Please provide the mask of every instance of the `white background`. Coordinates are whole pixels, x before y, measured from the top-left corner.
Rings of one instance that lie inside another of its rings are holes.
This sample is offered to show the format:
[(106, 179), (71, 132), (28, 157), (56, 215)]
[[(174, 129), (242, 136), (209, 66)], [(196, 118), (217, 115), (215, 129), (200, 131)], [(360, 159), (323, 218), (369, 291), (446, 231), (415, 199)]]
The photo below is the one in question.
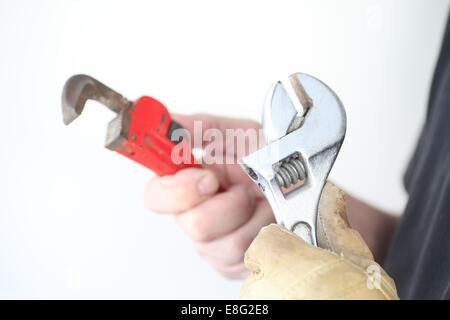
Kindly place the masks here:
[(132, 99), (147, 94), (162, 100), (171, 111), (182, 113), (202, 112), (258, 119), (265, 91), (271, 82), (297, 71), (307, 72), (320, 78), (336, 91), (346, 106), (348, 118), (347, 137), (331, 177), (346, 190), (386, 210), (401, 212), (406, 200), (401, 178), (424, 118), (428, 90), (450, 2), (444, 0), (362, 1), (114, 1), (0, 1), (0, 91), (1, 105), (0, 128), (0, 298), (235, 298), (242, 282), (224, 280), (198, 257), (188, 239), (176, 227), (171, 217), (146, 212), (142, 200), (144, 187), (152, 174), (144, 168), (102, 147), (107, 125), (113, 114), (96, 103), (89, 103), (82, 117), (67, 128), (61, 123), (60, 96), (65, 79), (76, 73), (89, 73)]

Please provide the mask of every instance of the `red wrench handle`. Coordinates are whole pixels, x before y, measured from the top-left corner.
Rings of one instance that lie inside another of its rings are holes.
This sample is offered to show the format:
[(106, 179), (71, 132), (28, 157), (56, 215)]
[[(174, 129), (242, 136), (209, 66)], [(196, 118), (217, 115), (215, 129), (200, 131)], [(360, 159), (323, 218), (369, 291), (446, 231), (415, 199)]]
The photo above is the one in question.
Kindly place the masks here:
[(172, 120), (169, 113), (164, 105), (156, 99), (147, 96), (143, 96), (134, 102), (127, 111), (129, 115), (126, 115), (127, 136), (115, 150), (117, 152), (152, 170), (158, 175), (162, 176), (172, 174), (182, 169), (190, 167), (199, 167), (192, 154), (189, 142), (181, 137), (177, 142), (171, 140), (174, 130), (183, 128), (179, 124)]

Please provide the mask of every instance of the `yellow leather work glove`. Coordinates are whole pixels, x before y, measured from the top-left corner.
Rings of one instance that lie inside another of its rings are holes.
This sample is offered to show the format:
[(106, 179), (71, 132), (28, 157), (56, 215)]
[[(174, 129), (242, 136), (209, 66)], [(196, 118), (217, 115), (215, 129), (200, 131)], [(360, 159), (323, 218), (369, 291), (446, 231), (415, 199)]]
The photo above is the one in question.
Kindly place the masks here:
[(278, 225), (272, 224), (262, 229), (249, 247), (245, 255), (245, 263), (252, 273), (242, 286), (239, 298), (244, 299), (398, 299), (394, 282), (386, 273), (373, 259), (373, 255), (357, 231), (350, 228), (346, 216), (344, 193), (329, 181), (325, 186), (319, 204), (318, 231), (318, 243), (320, 248), (308, 244), (299, 237)]

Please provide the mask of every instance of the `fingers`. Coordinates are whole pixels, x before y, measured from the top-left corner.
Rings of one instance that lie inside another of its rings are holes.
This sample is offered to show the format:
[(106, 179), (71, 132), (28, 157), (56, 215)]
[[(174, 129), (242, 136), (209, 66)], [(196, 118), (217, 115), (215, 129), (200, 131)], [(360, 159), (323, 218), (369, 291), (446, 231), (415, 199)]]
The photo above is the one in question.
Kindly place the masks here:
[(145, 202), (148, 209), (152, 211), (164, 213), (176, 213), (188, 210), (201, 203), (216, 193), (219, 188), (219, 182), (214, 173), (207, 169), (189, 168), (180, 171), (173, 175), (161, 177), (154, 177), (148, 184), (145, 193)]
[(269, 205), (266, 201), (259, 201), (255, 211), (249, 220), (239, 228), (220, 238), (207, 242), (196, 242), (195, 247), (200, 255), (212, 263), (217, 266), (229, 266), (242, 263), (244, 259), (244, 255), (250, 244), (263, 226), (267, 225), (276, 221), (275, 220)]
[[(256, 150), (263, 142), (263, 136), (260, 131), (261, 125), (255, 121), (243, 119), (220, 117), (205, 114), (191, 115), (187, 115), (171, 114), (171, 118), (187, 130), (187, 141), (190, 140), (191, 146), (200, 153), (196, 153), (197, 159), (203, 167), (211, 169), (218, 177), (223, 187), (227, 187), (233, 184), (245, 183), (250, 186), (251, 182), (237, 163), (237, 159), (247, 154)], [(253, 184), (251, 188), (256, 188)]]
[[(205, 114), (191, 115), (182, 115), (172, 114), (171, 117), (190, 133), (191, 139), (193, 139), (195, 148), (201, 147), (208, 150), (208, 144), (213, 144), (213, 148), (205, 153), (213, 157), (209, 160), (205, 159), (207, 164), (211, 160), (217, 159), (217, 152), (221, 152), (220, 161), (231, 163), (236, 163), (237, 159), (249, 153), (256, 151), (262, 143), (262, 136), (260, 131), (261, 125), (253, 120), (219, 117)], [(199, 137), (201, 142), (198, 142)]]
[[(372, 261), (368, 261), (363, 257), (359, 257), (359, 264), (356, 257), (338, 254), (308, 244), (298, 236), (278, 225), (273, 224), (262, 229), (250, 246), (245, 255), (245, 264), (251, 270), (252, 274), (245, 282), (240, 293), (240, 299), (398, 299), (394, 283), (380, 267)], [(372, 286), (375, 281), (369, 272), (367, 267), (372, 267), (372, 273), (380, 271), (378, 286), (370, 288), (367, 281), (372, 280)]]
[[(243, 263), (244, 253), (261, 227), (274, 221), (271, 209), (257, 186), (252, 183), (238, 165), (211, 163), (205, 162), (206, 168), (198, 169), (185, 169), (172, 176), (156, 177), (151, 180), (146, 188), (145, 197), (146, 206), (152, 211), (168, 213), (177, 213), (176, 220), (179, 225), (194, 241), (199, 252), (215, 269), (228, 278), (242, 278), (249, 273)], [(225, 134), (227, 129), (243, 129), (235, 134), (245, 137), (243, 148), (247, 148), (253, 137), (250, 133), (248, 138), (245, 130), (252, 129), (260, 129), (260, 125), (256, 121), (201, 115), (188, 116), (172, 114), (171, 118), (188, 130), (192, 137), (197, 129), (195, 121), (199, 121), (203, 132), (209, 129), (217, 129)], [(213, 149), (215, 153), (223, 153), (226, 157), (231, 156), (222, 149)], [(231, 155), (236, 158), (235, 150), (240, 145), (238, 139)], [(204, 143), (202, 138), (202, 148), (207, 148), (210, 141), (206, 139)], [(220, 185), (228, 189), (224, 192), (217, 193)]]
[(217, 271), (223, 276), (229, 279), (236, 280), (240, 279), (244, 279), (249, 276), (250, 272), (246, 267), (244, 263), (243, 262), (233, 265), (228, 265), (216, 264), (215, 261), (210, 261), (206, 259), (213, 267)]
[(245, 254), (245, 264), (256, 276), (269, 274), (273, 271), (282, 266), (288, 270), (290, 265), (300, 265), (300, 262), (306, 269), (311, 268), (319, 264), (324, 255), (333, 255), (329, 252), (318, 248), (306, 243), (303, 239), (279, 225), (272, 224), (261, 229), (261, 230), (251, 244)]
[(281, 226), (276, 224), (272, 224), (261, 229), (251, 244), (245, 255), (245, 262), (248, 268), (253, 272), (257, 273), (260, 271), (261, 265), (264, 265), (271, 261), (275, 262), (274, 255), (280, 258), (287, 255), (293, 255), (294, 251), (293, 249), (298, 247), (298, 243), (304, 242), (301, 238), (297, 237)]
[(253, 120), (232, 118), (215, 116), (207, 114), (184, 115), (176, 114), (171, 114), (171, 118), (180, 124), (184, 128), (192, 134), (194, 131), (194, 122), (199, 121), (202, 127), (203, 132), (209, 129), (218, 129), (224, 133), (226, 129), (247, 129), (251, 128), (258, 129), (262, 126)]
[(175, 217), (178, 224), (194, 241), (210, 241), (229, 233), (236, 229), (250, 219), (250, 217), (254, 210), (254, 197), (244, 185), (234, 185), (226, 191), (218, 194), (205, 201), (193, 208)]

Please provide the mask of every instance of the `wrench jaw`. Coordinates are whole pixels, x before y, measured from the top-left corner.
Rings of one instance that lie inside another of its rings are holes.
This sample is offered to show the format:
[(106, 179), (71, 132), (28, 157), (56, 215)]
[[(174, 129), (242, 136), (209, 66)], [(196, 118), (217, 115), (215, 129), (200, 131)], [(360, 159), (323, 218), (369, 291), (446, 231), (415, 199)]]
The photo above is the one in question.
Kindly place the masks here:
[(270, 143), (286, 135), (298, 112), (288, 94), (282, 83), (279, 81), (270, 87), (266, 95), (263, 107), (261, 124), (264, 129), (264, 136), (267, 143)]
[(105, 143), (105, 147), (114, 151), (118, 149), (126, 153), (131, 153), (131, 151), (125, 147), (127, 141), (130, 124), (130, 116), (127, 111), (132, 103), (127, 99), (118, 93), (97, 80), (87, 75), (80, 74), (73, 76), (67, 80), (64, 86), (62, 97), (62, 111), (64, 124), (68, 125), (81, 115), (87, 101), (91, 99), (100, 102), (118, 115), (109, 123)]
[[(290, 132), (288, 128), (284, 136), (278, 138), (274, 135), (268, 137), (269, 144), (253, 153), (239, 160), (240, 165), (262, 190), (271, 206), (278, 223), (299, 236), (308, 243), (317, 246), (317, 218), (319, 201), (324, 185), (342, 144), (345, 135), (346, 125), (346, 117), (344, 107), (334, 92), (318, 79), (305, 74), (295, 74), (290, 77), (295, 93), (306, 111), (299, 127)], [(294, 156), (299, 157), (306, 173), (306, 177), (303, 185), (289, 192), (284, 192), (276, 178), (277, 171), (280, 166)], [(270, 107), (270, 112), (275, 115), (277, 110), (286, 110), (286, 107), (280, 107), (275, 104)], [(284, 124), (283, 128), (292, 127), (292, 119), (288, 125)], [(270, 117), (266, 116), (265, 124), (270, 123)], [(295, 115), (294, 119), (302, 119)], [(276, 126), (276, 123), (268, 126)], [(268, 132), (276, 132), (275, 129)], [(271, 89), (272, 93), (276, 90)]]
[(97, 80), (87, 75), (80, 74), (73, 76), (67, 80), (64, 86), (62, 96), (62, 111), (64, 124), (68, 125), (78, 117), (82, 112), (86, 103), (90, 99), (95, 100), (106, 106), (111, 110), (118, 114), (122, 111), (126, 110), (131, 104), (129, 100)]

